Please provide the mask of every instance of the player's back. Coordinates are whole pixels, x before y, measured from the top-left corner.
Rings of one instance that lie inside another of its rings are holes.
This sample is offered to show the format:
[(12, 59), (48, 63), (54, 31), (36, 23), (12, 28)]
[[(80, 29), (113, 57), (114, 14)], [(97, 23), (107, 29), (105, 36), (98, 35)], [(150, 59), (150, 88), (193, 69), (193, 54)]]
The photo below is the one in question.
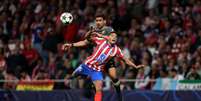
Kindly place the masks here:
[(96, 28), (95, 31), (99, 33), (104, 35), (108, 35), (115, 30), (111, 27), (109, 26), (104, 26), (104, 27), (100, 29)]

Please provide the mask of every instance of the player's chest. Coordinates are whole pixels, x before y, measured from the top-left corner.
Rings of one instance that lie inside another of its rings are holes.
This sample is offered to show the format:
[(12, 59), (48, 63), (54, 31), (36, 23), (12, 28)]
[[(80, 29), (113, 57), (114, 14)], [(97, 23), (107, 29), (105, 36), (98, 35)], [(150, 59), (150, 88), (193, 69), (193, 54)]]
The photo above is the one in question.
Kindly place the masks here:
[(99, 55), (105, 56), (114, 57), (116, 54), (116, 47), (112, 47), (108, 46), (109, 47), (102, 48), (100, 51), (101, 54)]
[(104, 61), (108, 60), (116, 55), (115, 54), (114, 52), (115, 52), (113, 48), (111, 48), (107, 50), (107, 52), (102, 51), (100, 55), (99, 53), (99, 55), (96, 59), (99, 63), (103, 63)]

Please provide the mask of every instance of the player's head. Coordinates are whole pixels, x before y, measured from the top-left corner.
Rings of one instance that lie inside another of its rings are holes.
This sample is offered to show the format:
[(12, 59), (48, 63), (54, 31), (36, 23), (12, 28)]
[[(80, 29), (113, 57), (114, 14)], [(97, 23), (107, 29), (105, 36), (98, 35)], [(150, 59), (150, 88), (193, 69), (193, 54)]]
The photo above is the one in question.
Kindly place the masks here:
[(111, 44), (115, 44), (117, 40), (117, 36), (116, 32), (110, 32), (110, 34), (108, 40)]
[(97, 14), (95, 18), (96, 27), (100, 29), (105, 26), (106, 22), (106, 20), (104, 14)]

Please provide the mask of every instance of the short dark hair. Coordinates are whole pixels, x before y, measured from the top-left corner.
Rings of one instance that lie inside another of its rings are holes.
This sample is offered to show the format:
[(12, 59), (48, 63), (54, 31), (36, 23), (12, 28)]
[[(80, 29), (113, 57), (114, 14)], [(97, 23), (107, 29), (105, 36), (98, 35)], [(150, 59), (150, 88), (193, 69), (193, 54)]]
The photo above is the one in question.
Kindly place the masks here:
[(110, 34), (113, 33), (115, 33), (117, 36), (117, 32), (113, 31), (111, 31)]
[(95, 18), (100, 17), (102, 17), (105, 21), (106, 19), (106, 18), (104, 14), (103, 13), (100, 13), (96, 14)]

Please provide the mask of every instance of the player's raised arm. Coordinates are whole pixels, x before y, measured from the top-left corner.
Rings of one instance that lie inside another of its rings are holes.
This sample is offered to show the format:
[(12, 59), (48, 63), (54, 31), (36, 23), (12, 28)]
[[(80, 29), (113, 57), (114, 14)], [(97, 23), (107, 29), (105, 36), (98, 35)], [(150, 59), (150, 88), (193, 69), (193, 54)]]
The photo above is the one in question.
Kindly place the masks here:
[(92, 27), (90, 27), (90, 30), (85, 34), (84, 38), (86, 39), (90, 39), (92, 37), (98, 37), (103, 38), (107, 40), (108, 40), (108, 36), (100, 34), (101, 33), (96, 32), (94, 28)]
[(71, 46), (76, 47), (82, 47), (88, 45), (89, 41), (87, 40), (82, 40), (84, 41), (75, 42), (77, 43), (72, 43)]
[(103, 38), (98, 38), (97, 36), (93, 36), (91, 37), (90, 37), (82, 41), (81, 41), (74, 43), (69, 43), (63, 44), (62, 48), (63, 50), (67, 50), (68, 48), (75, 47), (82, 47), (87, 45), (92, 42), (93, 43), (97, 45), (101, 43), (103, 40), (104, 42)]
[(75, 47), (81, 47), (85, 46), (90, 42), (87, 40), (82, 40), (84, 41), (80, 41), (75, 43), (69, 43), (63, 44), (62, 48), (63, 50), (67, 50), (68, 48)]
[(89, 31), (85, 34), (84, 38), (86, 39), (90, 37), (92, 33), (92, 31), (93, 33), (95, 29), (93, 29), (95, 28), (91, 26)]
[(120, 59), (124, 60), (124, 61), (126, 64), (135, 68), (140, 68), (145, 66), (143, 65), (136, 65), (129, 59), (122, 54), (124, 53), (122, 53), (120, 48), (118, 48), (117, 51), (117, 57), (121, 58)]
[(136, 68), (140, 68), (145, 66), (143, 65), (136, 65), (129, 59), (125, 57), (123, 57), (123, 59), (127, 65), (128, 63), (128, 65), (133, 67)]

